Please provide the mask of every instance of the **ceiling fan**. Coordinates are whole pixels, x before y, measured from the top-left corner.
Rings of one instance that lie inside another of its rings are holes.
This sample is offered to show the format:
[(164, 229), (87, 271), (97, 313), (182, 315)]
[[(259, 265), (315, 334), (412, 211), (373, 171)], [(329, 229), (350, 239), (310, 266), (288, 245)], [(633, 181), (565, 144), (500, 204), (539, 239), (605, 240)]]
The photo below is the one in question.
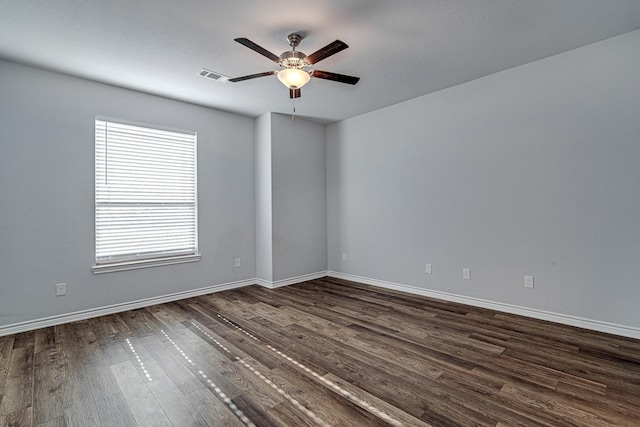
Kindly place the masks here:
[(310, 66), (349, 47), (348, 45), (338, 39), (308, 56), (296, 49), (303, 37), (297, 33), (288, 34), (287, 39), (292, 50), (283, 52), (279, 57), (246, 38), (236, 38), (235, 41), (249, 48), (276, 63), (283, 69), (279, 71), (270, 71), (228, 79), (232, 82), (238, 82), (265, 76), (276, 75), (281, 82), (289, 89), (290, 98), (299, 98), (301, 94), (301, 87), (308, 83), (311, 77), (334, 81), (354, 85), (360, 80), (356, 77), (314, 69), (306, 70)]

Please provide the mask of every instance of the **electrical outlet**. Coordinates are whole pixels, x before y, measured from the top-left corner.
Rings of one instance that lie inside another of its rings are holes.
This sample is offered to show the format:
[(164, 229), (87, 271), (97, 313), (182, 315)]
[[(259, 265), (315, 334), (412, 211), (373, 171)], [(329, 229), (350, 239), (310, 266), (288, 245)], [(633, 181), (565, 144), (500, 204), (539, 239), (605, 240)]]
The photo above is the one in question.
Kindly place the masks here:
[(55, 284), (56, 288), (56, 296), (61, 296), (66, 295), (66, 283)]
[(344, 253), (342, 255), (342, 261), (345, 262), (347, 261), (347, 255), (348, 254)]
[(237, 258), (239, 259), (235, 259), (235, 268), (240, 268), (241, 266), (241, 259)]
[(428, 263), (425, 266), (425, 273), (428, 274), (432, 274), (432, 264)]
[(524, 287), (527, 288), (534, 288), (534, 276), (524, 276)]
[(463, 268), (463, 279), (469, 280), (471, 279), (470, 270), (469, 268)]

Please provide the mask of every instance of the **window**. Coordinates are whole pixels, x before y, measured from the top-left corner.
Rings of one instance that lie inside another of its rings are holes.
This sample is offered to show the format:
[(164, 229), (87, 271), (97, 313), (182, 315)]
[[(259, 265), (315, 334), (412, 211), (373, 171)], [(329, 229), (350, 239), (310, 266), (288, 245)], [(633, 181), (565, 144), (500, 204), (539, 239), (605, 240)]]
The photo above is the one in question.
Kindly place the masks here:
[(196, 169), (197, 145), (196, 134), (154, 129), (95, 119), (95, 246), (96, 264), (92, 271), (98, 273), (199, 260), (197, 233), (197, 173)]

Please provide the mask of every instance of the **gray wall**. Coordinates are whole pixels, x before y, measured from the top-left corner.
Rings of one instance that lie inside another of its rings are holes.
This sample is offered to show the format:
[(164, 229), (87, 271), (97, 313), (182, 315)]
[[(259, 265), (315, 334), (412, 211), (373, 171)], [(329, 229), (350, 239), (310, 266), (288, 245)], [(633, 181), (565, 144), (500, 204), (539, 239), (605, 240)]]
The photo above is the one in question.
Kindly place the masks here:
[(272, 114), (271, 119), (272, 128), (273, 238), (273, 255), (274, 281), (282, 280), (325, 271), (327, 270), (327, 227), (325, 126), (298, 118), (294, 122), (289, 115)]
[[(297, 118), (268, 113), (256, 120), (7, 62), (0, 60), (0, 326), (255, 278), (276, 282), (328, 270), (428, 289), (636, 327), (640, 326), (639, 299), (635, 265), (640, 255), (640, 85), (640, 32), (635, 32), (326, 127)], [(199, 143), (199, 180), (200, 262), (99, 275), (90, 273), (94, 260), (94, 119), (96, 115), (197, 131)], [(55, 298), (55, 283), (67, 282), (69, 295)], [(535, 275), (535, 290), (523, 289), (522, 277)], [(472, 281), (462, 280), (461, 268), (471, 268)], [(433, 263), (433, 275), (424, 274), (424, 263)], [(234, 268), (234, 258), (242, 259), (242, 268)]]
[(271, 153), (272, 149), (271, 138), (271, 113), (266, 113), (255, 119), (255, 179), (256, 229), (256, 278), (273, 283), (273, 237), (272, 232), (273, 228), (272, 209), (272, 170)]
[(298, 118), (294, 121), (288, 116), (268, 112), (256, 119), (256, 218), (257, 244), (256, 251), (257, 277), (271, 285), (281, 281), (327, 271), (326, 170), (325, 126)]
[[(327, 130), (328, 230), (329, 269), (341, 273), (628, 326), (640, 327), (638, 266), (640, 256), (640, 30), (329, 126)], [(535, 289), (523, 288), (523, 275), (535, 275)], [(462, 267), (470, 267), (472, 280), (462, 280)], [(433, 263), (433, 275), (425, 274), (425, 263)], [(341, 253), (347, 253), (347, 262), (342, 262)]]
[[(254, 125), (252, 119), (45, 71), (0, 60), (0, 326), (196, 289), (255, 277), (254, 140)], [(200, 262), (97, 275), (92, 274), (91, 267), (94, 263), (94, 119), (96, 114), (146, 124), (198, 131), (199, 227), (199, 244), (202, 257)], [(67, 282), (67, 296), (55, 297), (55, 283)], [(242, 268), (234, 268), (234, 258), (242, 259)]]

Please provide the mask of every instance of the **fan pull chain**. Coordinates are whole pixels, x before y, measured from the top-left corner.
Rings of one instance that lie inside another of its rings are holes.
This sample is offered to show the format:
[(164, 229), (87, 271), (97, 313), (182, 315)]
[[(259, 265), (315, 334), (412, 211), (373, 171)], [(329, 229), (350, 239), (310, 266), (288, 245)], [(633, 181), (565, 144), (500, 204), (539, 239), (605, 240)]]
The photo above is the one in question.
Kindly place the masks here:
[(292, 98), (292, 100), (293, 112), (291, 117), (293, 122), (295, 122), (295, 115), (296, 111), (295, 102), (295, 98)]

